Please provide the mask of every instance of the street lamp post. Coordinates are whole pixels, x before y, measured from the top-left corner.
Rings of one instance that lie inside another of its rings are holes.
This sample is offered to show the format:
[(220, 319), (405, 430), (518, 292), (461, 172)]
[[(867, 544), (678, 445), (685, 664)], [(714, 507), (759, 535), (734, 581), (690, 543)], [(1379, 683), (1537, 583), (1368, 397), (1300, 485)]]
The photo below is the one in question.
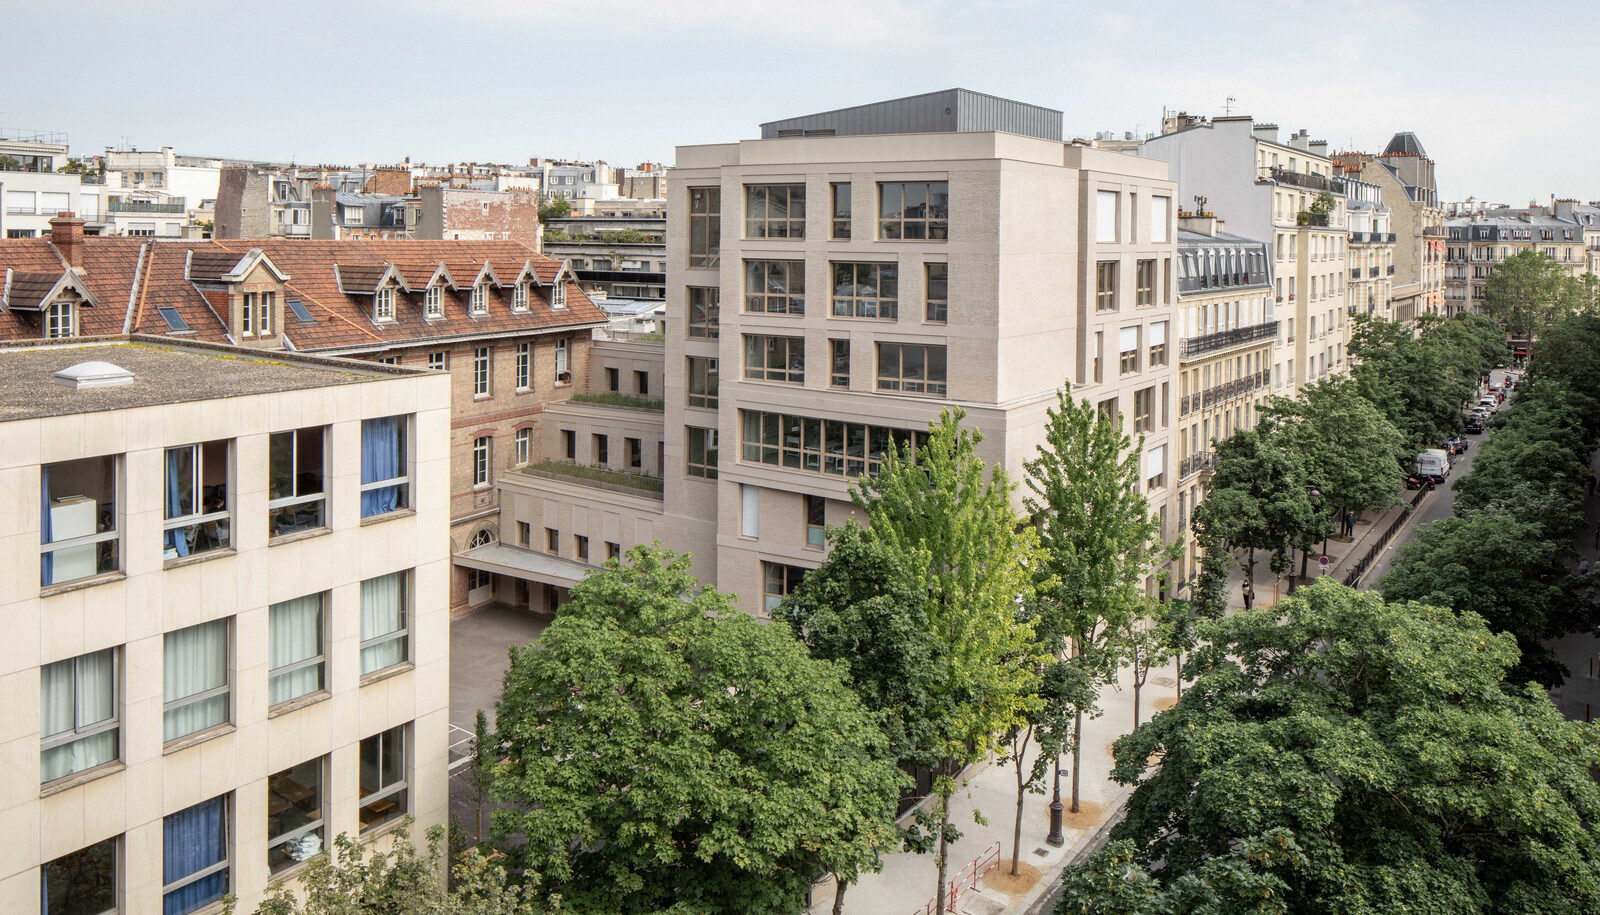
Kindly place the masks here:
[(1047, 843), (1054, 847), (1060, 847), (1064, 845), (1063, 817), (1064, 805), (1061, 798), (1061, 785), (1060, 756), (1058, 752), (1055, 762), (1053, 796), (1052, 800), (1049, 806), (1050, 814), (1050, 831), (1046, 839)]

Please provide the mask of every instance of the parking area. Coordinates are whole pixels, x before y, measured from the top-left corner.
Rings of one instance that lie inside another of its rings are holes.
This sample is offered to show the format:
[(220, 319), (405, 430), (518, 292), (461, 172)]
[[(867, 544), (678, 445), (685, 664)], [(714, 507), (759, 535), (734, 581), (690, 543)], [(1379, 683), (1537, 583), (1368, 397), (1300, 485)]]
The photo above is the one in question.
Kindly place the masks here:
[[(477, 830), (479, 811), (463, 773), (478, 709), (488, 712), (490, 727), (494, 725), (494, 706), (500, 695), (503, 678), (509, 663), (509, 647), (533, 642), (549, 623), (548, 619), (498, 604), (493, 604), (451, 621), (450, 701), (451, 743), (451, 814), (470, 835)], [(488, 817), (486, 808), (481, 817), (482, 827), (487, 831)]]

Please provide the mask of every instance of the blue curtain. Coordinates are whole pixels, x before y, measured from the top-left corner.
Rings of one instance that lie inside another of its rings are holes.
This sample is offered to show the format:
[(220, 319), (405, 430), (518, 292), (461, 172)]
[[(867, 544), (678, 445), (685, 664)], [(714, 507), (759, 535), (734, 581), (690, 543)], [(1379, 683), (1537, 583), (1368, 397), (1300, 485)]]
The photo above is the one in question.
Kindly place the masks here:
[[(361, 459), (363, 484), (401, 476), (401, 465), (404, 458), (399, 449), (399, 417), (387, 417), (363, 422)], [(361, 515), (364, 519), (396, 510), (400, 501), (400, 487), (392, 486), (362, 492)]]
[[(182, 513), (180, 475), (182, 452), (177, 450), (170, 450), (166, 453), (167, 463), (167, 497), (166, 512), (168, 519)], [(178, 528), (166, 533), (166, 548), (174, 549), (179, 557), (189, 556), (189, 552), (186, 531)]]
[[(47, 466), (41, 468), (41, 544), (49, 544), (53, 538), (51, 516), (49, 470)], [(52, 583), (53, 571), (53, 555), (49, 553), (41, 553), (41, 586), (47, 586)]]
[[(171, 883), (225, 859), (226, 851), (225, 808), (221, 797), (168, 816), (164, 819), (163, 838), (163, 883)], [(221, 897), (228, 890), (228, 873), (223, 870), (166, 894), (164, 902), (164, 915), (182, 915), (196, 910)]]

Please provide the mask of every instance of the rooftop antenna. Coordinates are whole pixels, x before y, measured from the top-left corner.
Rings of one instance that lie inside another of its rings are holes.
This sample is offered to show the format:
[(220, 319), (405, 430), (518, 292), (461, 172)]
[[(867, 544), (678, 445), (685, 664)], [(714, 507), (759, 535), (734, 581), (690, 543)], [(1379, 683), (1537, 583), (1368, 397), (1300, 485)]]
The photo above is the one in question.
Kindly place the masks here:
[(1236, 98), (1230, 95), (1226, 97), (1225, 106), (1225, 116), (1231, 116), (1231, 109), (1236, 102)]

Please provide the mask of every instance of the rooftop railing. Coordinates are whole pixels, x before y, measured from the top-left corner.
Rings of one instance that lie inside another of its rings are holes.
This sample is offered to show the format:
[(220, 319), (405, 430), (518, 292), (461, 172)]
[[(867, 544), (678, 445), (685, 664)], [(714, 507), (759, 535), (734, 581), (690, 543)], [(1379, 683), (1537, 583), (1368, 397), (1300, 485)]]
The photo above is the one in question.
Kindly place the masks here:
[(142, 201), (138, 200), (120, 201), (113, 200), (108, 202), (108, 211), (114, 213), (184, 213), (186, 208), (183, 201), (169, 202)]

